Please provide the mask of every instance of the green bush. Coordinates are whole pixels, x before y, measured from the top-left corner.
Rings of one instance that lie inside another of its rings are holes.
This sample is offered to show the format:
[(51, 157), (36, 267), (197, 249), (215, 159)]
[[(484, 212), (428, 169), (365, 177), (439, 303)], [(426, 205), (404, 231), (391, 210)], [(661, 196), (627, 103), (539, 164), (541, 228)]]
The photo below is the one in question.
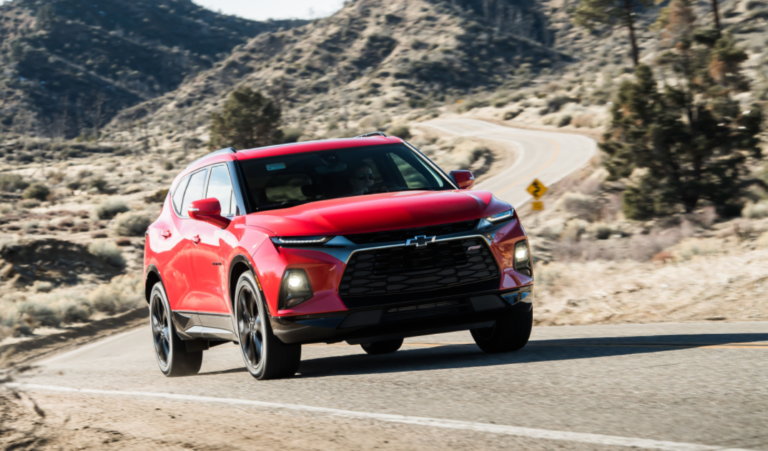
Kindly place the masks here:
[(568, 125), (571, 123), (572, 117), (569, 115), (564, 115), (559, 118), (557, 125), (559, 127), (563, 127)]
[(119, 268), (123, 268), (126, 262), (121, 250), (112, 243), (101, 241), (92, 243), (88, 248), (88, 251), (95, 256), (105, 261), (111, 265)]
[(117, 214), (122, 213), (129, 211), (129, 207), (121, 200), (117, 199), (115, 200), (108, 200), (100, 204), (95, 210), (95, 214), (97, 218), (102, 220), (114, 218)]
[(145, 197), (145, 203), (163, 203), (168, 195), (169, 189), (165, 188), (167, 189), (162, 189), (158, 190), (153, 194), (149, 196)]
[(147, 215), (140, 213), (122, 213), (116, 217), (116, 230), (119, 236), (142, 236), (145, 234), (147, 227), (151, 224), (151, 220)]
[(0, 174), (0, 190), (8, 192), (11, 192), (19, 190), (23, 190), (29, 186), (29, 183), (24, 180), (20, 175), (16, 174)]
[(104, 192), (106, 189), (107, 185), (107, 181), (101, 178), (98, 178), (90, 180), (88, 184), (89, 188), (94, 188), (98, 190), (100, 192)]
[(394, 136), (407, 140), (412, 137), (409, 127), (405, 125), (396, 125), (388, 129), (388, 134)]
[(503, 118), (505, 121), (514, 119), (514, 118), (518, 116), (521, 112), (520, 110), (511, 110), (505, 112)]
[(50, 195), (50, 191), (45, 185), (39, 184), (33, 184), (25, 189), (22, 194), (22, 198), (27, 199), (35, 199), (43, 201)]

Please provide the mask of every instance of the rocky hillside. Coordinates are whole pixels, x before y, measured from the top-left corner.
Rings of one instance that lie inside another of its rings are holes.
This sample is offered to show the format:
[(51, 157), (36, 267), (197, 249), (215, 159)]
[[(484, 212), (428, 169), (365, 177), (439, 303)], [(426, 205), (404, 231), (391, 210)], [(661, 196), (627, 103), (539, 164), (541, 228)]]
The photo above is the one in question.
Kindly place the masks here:
[(151, 134), (164, 137), (179, 129), (203, 132), (211, 111), (217, 109), (224, 98), (234, 87), (245, 84), (274, 97), (282, 105), (288, 124), (300, 124), (310, 135), (329, 129), (344, 128), (375, 111), (402, 114), (415, 108), (426, 111), (434, 105), (454, 102), (477, 88), (515, 87), (525, 83), (537, 73), (567, 64), (570, 56), (552, 49), (554, 37), (545, 12), (537, 1), (485, 0), (359, 0), (350, 3), (333, 16), (296, 28), (257, 36), (212, 69), (198, 75), (173, 92), (128, 110), (122, 118), (128, 122), (148, 116), (156, 128)]
[(300, 21), (257, 22), (216, 13), (198, 6), (189, 0), (117, 0), (84, 2), (80, 0), (15, 0), (0, 6), (0, 58), (3, 68), (0, 78), (0, 129), (30, 134), (73, 137), (85, 130), (104, 126), (118, 111), (177, 88), (185, 79), (212, 66), (231, 52), (233, 48), (264, 32), (290, 28), (306, 22)]

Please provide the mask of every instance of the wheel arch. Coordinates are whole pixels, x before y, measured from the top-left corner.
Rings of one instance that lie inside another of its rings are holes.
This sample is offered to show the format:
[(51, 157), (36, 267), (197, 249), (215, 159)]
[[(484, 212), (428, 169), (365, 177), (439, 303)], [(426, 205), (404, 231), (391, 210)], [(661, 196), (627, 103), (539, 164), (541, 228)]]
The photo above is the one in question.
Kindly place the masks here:
[(251, 271), (257, 284), (257, 287), (263, 299), (264, 295), (257, 273), (253, 264), (249, 258), (242, 254), (237, 254), (232, 260), (229, 267), (228, 288), (229, 302), (233, 313), (234, 311), (234, 306), (235, 292), (237, 285), (237, 281), (242, 274), (247, 271)]
[(158, 282), (164, 283), (159, 271), (155, 265), (152, 264), (147, 267), (145, 278), (145, 284), (144, 289), (145, 293), (145, 299), (148, 305), (150, 302), (150, 298), (152, 289), (154, 285)]

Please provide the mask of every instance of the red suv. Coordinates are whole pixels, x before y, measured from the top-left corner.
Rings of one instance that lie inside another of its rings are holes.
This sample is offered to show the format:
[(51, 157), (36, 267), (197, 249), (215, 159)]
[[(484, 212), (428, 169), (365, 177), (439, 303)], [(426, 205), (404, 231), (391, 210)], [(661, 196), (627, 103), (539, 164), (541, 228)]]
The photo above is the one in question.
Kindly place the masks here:
[(193, 162), (174, 180), (160, 216), (147, 230), (144, 272), (156, 358), (165, 376), (196, 374), (201, 367), (203, 351), (226, 342), (239, 343), (247, 370), (258, 379), (290, 377), (298, 370), (302, 344), (318, 342), (360, 344), (369, 355), (398, 351), (405, 337), (469, 330), (483, 352), (515, 351), (526, 345), (531, 331), (533, 278), (529, 244), (514, 208), (486, 191), (470, 191), (475, 179), (469, 171), (453, 171), (448, 175), (406, 141), (376, 133), (355, 138), (297, 143), (248, 150), (220, 149)]

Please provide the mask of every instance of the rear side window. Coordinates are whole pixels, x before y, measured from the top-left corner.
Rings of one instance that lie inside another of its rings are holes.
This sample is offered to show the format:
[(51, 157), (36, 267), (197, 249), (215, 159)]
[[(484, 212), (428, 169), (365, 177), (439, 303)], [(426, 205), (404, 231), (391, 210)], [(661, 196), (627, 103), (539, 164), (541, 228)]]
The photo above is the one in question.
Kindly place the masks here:
[(198, 200), (203, 199), (206, 178), (208, 171), (207, 169), (191, 174), (189, 183), (184, 195), (182, 205), (181, 216), (188, 217), (188, 210), (192, 202)]
[(211, 169), (211, 174), (207, 190), (206, 198), (214, 198), (218, 199), (221, 207), (221, 215), (226, 216), (234, 215), (234, 210), (232, 209), (233, 191), (231, 182), (228, 170), (226, 166), (220, 166), (216, 166)]
[(172, 200), (174, 208), (177, 214), (181, 215), (181, 209), (184, 193), (186, 189), (187, 185), (189, 181), (189, 175), (180, 181), (173, 194)]

